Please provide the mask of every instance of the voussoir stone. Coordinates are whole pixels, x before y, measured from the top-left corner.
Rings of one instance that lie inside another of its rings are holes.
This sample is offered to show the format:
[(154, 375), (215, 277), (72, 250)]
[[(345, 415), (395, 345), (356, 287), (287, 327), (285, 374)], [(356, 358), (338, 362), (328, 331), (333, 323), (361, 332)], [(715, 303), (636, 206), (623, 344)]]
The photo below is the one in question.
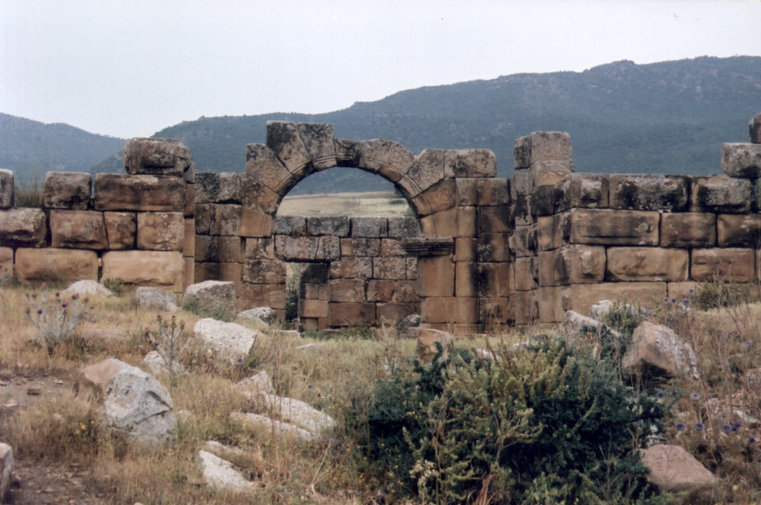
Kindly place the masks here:
[(94, 411), (103, 414), (108, 425), (140, 444), (150, 448), (174, 440), (176, 431), (176, 419), (170, 394), (155, 378), (139, 369), (113, 358), (80, 369), (74, 386), (77, 399)]
[(742, 178), (757, 178), (761, 177), (761, 144), (741, 143), (724, 143), (722, 150), (722, 167), (724, 171), (729, 177)]
[(202, 314), (211, 314), (219, 312), (222, 316), (233, 317), (236, 313), (236, 303), (235, 282), (229, 282), (210, 280), (190, 285), (185, 290), (183, 297), (183, 305), (195, 305), (195, 310)]
[(318, 171), (333, 167), (337, 164), (336, 152), (333, 135), (333, 126), (330, 124), (314, 123), (298, 123), (296, 127), (305, 146), (314, 168)]
[(299, 133), (297, 125), (292, 122), (272, 121), (268, 121), (266, 129), (266, 144), (268, 148), (272, 150), (285, 167), (292, 173), (298, 173), (304, 170), (310, 164), (311, 160), (306, 147)]
[(178, 308), (177, 305), (177, 294), (150, 287), (140, 287), (135, 290), (133, 299), (138, 306), (149, 309), (161, 311), (176, 312)]
[(488, 149), (462, 149), (458, 150), (451, 150), (447, 152), (445, 163), (445, 177), (469, 178), (495, 177), (497, 162), (496, 157), (492, 151)]
[(12, 208), (5, 210), (0, 210), (0, 243), (8, 247), (42, 247), (45, 243), (47, 231), (47, 219), (44, 211), (40, 209), (24, 208)]
[(0, 209), (12, 207), (14, 203), (14, 175), (12, 171), (3, 169), (0, 169)]
[(629, 373), (666, 375), (671, 376), (677, 376), (681, 374), (690, 374), (694, 379), (699, 379), (698, 365), (696, 355), (690, 344), (682, 341), (676, 333), (668, 327), (644, 321), (632, 333), (632, 343), (622, 359), (622, 370)]
[(233, 361), (247, 356), (257, 337), (261, 335), (261, 332), (249, 329), (235, 323), (228, 323), (209, 318), (198, 320), (193, 329), (194, 334), (201, 338), (219, 353), (225, 357), (229, 358)]
[(680, 503), (703, 504), (714, 503), (714, 491), (717, 484), (717, 478), (681, 446), (660, 444), (641, 450), (641, 462), (650, 469), (650, 480), (663, 492), (682, 494)]
[(92, 176), (88, 173), (48, 172), (45, 176), (43, 184), (42, 195), (43, 208), (79, 210), (86, 210), (90, 201)]
[(140, 138), (134, 138), (125, 143), (123, 148), (124, 164), (125, 168), (130, 175), (146, 174), (151, 175), (170, 175), (184, 177), (192, 183), (194, 164), (190, 150), (182, 141), (174, 139)]

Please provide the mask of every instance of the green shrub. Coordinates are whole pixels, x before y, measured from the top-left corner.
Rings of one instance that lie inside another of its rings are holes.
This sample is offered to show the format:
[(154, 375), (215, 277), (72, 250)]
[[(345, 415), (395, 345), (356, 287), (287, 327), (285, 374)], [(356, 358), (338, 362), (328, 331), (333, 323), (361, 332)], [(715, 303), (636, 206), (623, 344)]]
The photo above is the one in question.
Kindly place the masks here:
[(112, 278), (108, 277), (102, 280), (102, 285), (106, 288), (113, 292), (117, 296), (121, 296), (125, 294), (126, 290), (126, 285), (122, 281)]
[(716, 281), (701, 284), (694, 296), (692, 303), (697, 310), (705, 310), (735, 306), (742, 303), (749, 302), (750, 294), (747, 286), (736, 282), (729, 282)]

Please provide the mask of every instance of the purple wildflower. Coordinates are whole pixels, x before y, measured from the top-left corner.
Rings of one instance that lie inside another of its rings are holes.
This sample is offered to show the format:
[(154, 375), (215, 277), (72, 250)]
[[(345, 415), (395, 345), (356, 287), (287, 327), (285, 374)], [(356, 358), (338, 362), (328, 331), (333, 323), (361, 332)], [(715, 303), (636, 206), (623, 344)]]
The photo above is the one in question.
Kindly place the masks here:
[(679, 432), (684, 431), (686, 427), (684, 423), (680, 422), (678, 422), (675, 424), (675, 428), (677, 432)]
[(704, 424), (701, 422), (696, 422), (694, 426), (694, 429), (699, 432), (702, 432), (704, 428)]

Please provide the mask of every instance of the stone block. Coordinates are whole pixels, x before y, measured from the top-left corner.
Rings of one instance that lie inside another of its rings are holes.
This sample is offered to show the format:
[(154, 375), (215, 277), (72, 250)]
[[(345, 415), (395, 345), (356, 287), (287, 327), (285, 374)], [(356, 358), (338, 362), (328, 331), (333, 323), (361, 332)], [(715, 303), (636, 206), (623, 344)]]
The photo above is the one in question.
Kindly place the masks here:
[(216, 219), (215, 210), (213, 213), (213, 206), (208, 204), (200, 204), (195, 207), (195, 233), (198, 235), (209, 235), (211, 231), (212, 223)]
[(605, 275), (607, 260), (605, 247), (599, 246), (572, 245), (563, 247), (556, 252), (554, 278), (557, 285), (582, 284), (593, 284), (602, 283)]
[(249, 283), (256, 284), (284, 284), (286, 277), (286, 264), (278, 260), (252, 259), (248, 259), (244, 265), (243, 270), (242, 280)]
[(544, 216), (538, 217), (536, 223), (537, 237), (536, 239), (538, 251), (544, 251), (556, 249), (562, 246), (562, 237), (557, 232), (557, 227), (558, 217), (553, 215), (554, 216)]
[(510, 312), (509, 298), (482, 298), (479, 300), (480, 316), (481, 322), (491, 325), (497, 324), (500, 325), (504, 324), (511, 315)]
[(478, 179), (478, 199), (477, 204), (482, 207), (493, 206), (509, 206), (510, 202), (510, 194), (507, 179), (494, 179)]
[(481, 234), (476, 240), (476, 261), (481, 262), (506, 262), (510, 261), (509, 234), (505, 233), (497, 233), (495, 234)]
[(309, 123), (298, 123), (296, 127), (308, 154), (312, 164), (316, 171), (322, 170), (336, 166), (337, 162), (336, 156), (336, 152), (333, 139), (333, 127), (331, 124)]
[(388, 238), (399, 239), (420, 236), (422, 232), (421, 230), (420, 223), (415, 217), (403, 217), (401, 218), (388, 218)]
[(400, 240), (386, 239), (381, 239), (381, 252), (380, 256), (386, 257), (401, 256), (407, 256), (407, 253), (402, 246), (402, 242)]
[(417, 157), (410, 167), (406, 175), (399, 180), (398, 185), (408, 199), (412, 199), (444, 178), (444, 168), (447, 151), (439, 149), (426, 149)]
[(440, 297), (428, 297), (421, 300), (421, 319), (424, 324), (438, 324), (479, 323), (478, 298)]
[(692, 182), (691, 195), (691, 212), (697, 212), (731, 214), (743, 214), (750, 212), (753, 201), (753, 183), (746, 179), (735, 179), (724, 177), (695, 177)]
[(329, 303), (329, 325), (333, 327), (358, 326), (370, 326), (376, 323), (376, 305), (373, 303)]
[(419, 297), (417, 293), (418, 286), (415, 281), (406, 280), (402, 281), (398, 280), (386, 280), (372, 279), (367, 284), (366, 294), (368, 302), (376, 302), (389, 303), (389, 302), (406, 304), (419, 302)]
[[(465, 264), (470, 266), (470, 276), (475, 288), (475, 296), (481, 297), (498, 298), (507, 297), (509, 294), (509, 264), (502, 262), (498, 263), (477, 263)], [(461, 296), (458, 292), (456, 296)], [(463, 264), (457, 264), (458, 267)]]
[(515, 290), (520, 291), (529, 291), (537, 288), (539, 279), (538, 261), (538, 257), (522, 257), (517, 259), (516, 257), (514, 271), (515, 281)]
[(513, 227), (511, 221), (510, 206), (504, 206), (484, 207), (478, 208), (478, 232), (481, 234), (508, 233), (513, 231)]
[(347, 217), (338, 216), (340, 217), (307, 217), (307, 233), (312, 236), (327, 235), (338, 237), (345, 237), (349, 236), (351, 225), (351, 220)]
[(581, 314), (589, 314), (590, 307), (602, 300), (609, 300), (632, 304), (640, 303), (640, 306), (653, 308), (663, 300), (667, 293), (667, 284), (663, 282), (621, 282), (617, 283), (587, 284), (576, 284), (565, 287), (561, 289), (562, 311), (572, 310)]
[(279, 215), (274, 219), (273, 232), (275, 234), (290, 235), (298, 236), (307, 234), (306, 216), (299, 216)]
[(692, 301), (701, 288), (700, 282), (688, 281), (686, 282), (669, 282), (667, 287), (668, 291), (667, 296), (676, 299), (679, 304), (684, 300)]
[(510, 210), (512, 213), (512, 220), (516, 226), (529, 225), (534, 223), (534, 214), (531, 209), (531, 204), (532, 194), (527, 195), (517, 194), (513, 200), (514, 204)]
[(219, 236), (210, 236), (200, 235), (195, 237), (195, 246), (194, 255), (196, 262), (219, 262)]
[(718, 280), (722, 281), (751, 282), (755, 280), (756, 269), (755, 268), (756, 254), (753, 249), (733, 248), (714, 248), (710, 249), (692, 249), (691, 254), (690, 276), (693, 281), (702, 282), (712, 282)]
[[(292, 173), (278, 157), (277, 153), (263, 144), (247, 144), (246, 149), (246, 183), (251, 187), (258, 185), (264, 186), (281, 197), (287, 193), (296, 182)], [(300, 153), (296, 153), (296, 158), (293, 158), (294, 164), (294, 170), (297, 166), (303, 169), (308, 160), (307, 156), (301, 157)]]
[(450, 297), (454, 295), (455, 291), (455, 265), (448, 256), (433, 256), (431, 257), (422, 257), (418, 258), (417, 266), (418, 274), (418, 292), (421, 297)]
[(194, 164), (190, 150), (180, 140), (172, 139), (142, 138), (132, 138), (124, 144), (123, 151), (124, 168), (131, 175), (145, 174), (150, 175), (161, 175), (185, 177), (191, 182), (194, 174)]
[(511, 297), (512, 311), (515, 324), (520, 326), (531, 325), (539, 321), (539, 306), (538, 293), (535, 289), (534, 291), (518, 291)]
[[(243, 233), (244, 223), (244, 219), (242, 215), (243, 208), (239, 205), (225, 204), (211, 204), (212, 219), (210, 229), (210, 235), (229, 236), (258, 236), (250, 234), (255, 227), (250, 216), (247, 215), (246, 223), (246, 234)], [(272, 217), (265, 215), (271, 224)], [(244, 209), (248, 212), (256, 212), (249, 209)]]
[(739, 143), (724, 143), (722, 149), (722, 167), (724, 171), (729, 177), (738, 178), (757, 178), (761, 177), (761, 144)]
[(162, 287), (172, 291), (181, 291), (184, 279), (183, 269), (184, 261), (180, 251), (110, 251), (103, 254), (102, 259), (103, 279), (110, 278), (131, 285), (153, 287)]
[(510, 243), (510, 248), (514, 253), (516, 257), (534, 256), (537, 250), (537, 228), (535, 224), (530, 226), (516, 226), (515, 232)]
[(520, 169), (527, 168), (537, 162), (544, 161), (561, 161), (570, 162), (572, 158), (572, 150), (570, 137), (567, 133), (559, 132), (535, 132), (520, 138), (515, 141), (514, 154), (515, 169)]
[(246, 244), (248, 240), (258, 240), (256, 239), (243, 239), (239, 237), (233, 237), (223, 236), (218, 238), (218, 257), (220, 262), (225, 263), (243, 263), (247, 257), (257, 257), (255, 256), (246, 256)]
[(329, 268), (330, 265), (326, 263), (312, 263), (304, 265), (301, 274), (301, 283), (314, 283), (327, 285), (330, 271)]
[(659, 235), (660, 213), (653, 211), (614, 210), (600, 209), (573, 209), (560, 215), (558, 227), (562, 234), (564, 243), (579, 244), (624, 245), (657, 246), (659, 242)]
[(244, 258), (263, 259), (275, 259), (274, 240), (273, 238), (245, 238), (245, 247)]
[(387, 258), (383, 257), (372, 257), (373, 271), (373, 278), (380, 279), (406, 279), (406, 258), (402, 257), (391, 257)]
[(242, 284), (242, 264), (238, 263), (230, 263), (220, 262), (218, 269), (219, 274), (216, 280), (233, 283), (236, 291), (239, 291)]
[(418, 216), (424, 216), (449, 209), (455, 206), (456, 200), (456, 186), (455, 179), (445, 179), (440, 181), (413, 198), (410, 204), (416, 211)]
[(610, 208), (625, 210), (683, 212), (687, 210), (689, 201), (689, 178), (682, 176), (646, 175), (612, 174), (610, 178)]
[(409, 280), (416, 280), (418, 277), (418, 258), (414, 257), (407, 257), (406, 260), (406, 278)]
[(333, 279), (329, 281), (329, 302), (366, 302), (365, 287), (365, 280), (359, 279)]
[(458, 297), (473, 297), (477, 296), (476, 282), (477, 267), (477, 263), (462, 263), (455, 263), (455, 289), (454, 294)]
[(190, 257), (183, 257), (183, 276), (183, 290), (189, 286), (195, 283), (195, 262), (194, 258)]
[(252, 176), (246, 173), (241, 175), (241, 203), (244, 207), (249, 208), (256, 209), (266, 214), (275, 215), (283, 196), (257, 180), (256, 176)]
[(279, 284), (253, 284), (242, 282), (238, 299), (238, 310), (244, 310), (257, 307), (269, 307), (277, 310), (279, 318), (283, 318), (284, 313), (279, 312), (285, 309), (286, 291), (286, 287), (285, 283)]
[(510, 198), (514, 201), (521, 195), (526, 197), (530, 196), (534, 189), (531, 184), (530, 170), (516, 170), (512, 178), (509, 186), (510, 192)]
[(418, 312), (415, 306), (411, 304), (383, 303), (378, 303), (376, 306), (376, 320), (374, 324), (375, 326), (380, 327), (384, 324), (387, 326), (400, 321), (409, 316)]
[(540, 323), (553, 324), (562, 322), (566, 313), (562, 308), (562, 287), (542, 287), (537, 290), (536, 299), (538, 307), (538, 320)]
[(683, 282), (687, 280), (690, 260), (688, 251), (681, 249), (669, 249), (654, 247), (609, 247), (607, 251), (606, 280), (616, 282), (645, 282), (652, 281)]
[[(311, 162), (310, 156), (295, 124), (291, 122), (272, 121), (268, 121), (266, 132), (266, 145), (291, 173), (298, 173), (304, 170)], [(247, 146), (247, 152), (250, 146), (256, 146), (256, 144)], [(249, 169), (247, 164), (247, 172), (250, 173)], [(246, 159), (251, 159), (248, 155)]]
[(215, 262), (195, 262), (193, 283), (199, 283), (208, 280), (220, 280), (220, 264)]
[(0, 246), (0, 279), (7, 275), (12, 276), (13, 274), (14, 252), (12, 248)]
[(194, 216), (195, 212), (195, 185), (190, 183), (185, 183), (185, 204), (183, 209), (183, 213), (184, 217), (189, 218)]
[(750, 120), (749, 125), (750, 142), (753, 144), (761, 144), (761, 113), (759, 113)]
[(323, 284), (311, 283), (301, 283), (299, 287), (300, 289), (300, 293), (299, 295), (301, 299), (310, 300), (321, 300), (328, 301), (328, 292), (327, 285)]
[(458, 207), (444, 211), (421, 218), (421, 226), (424, 236), (453, 237), (474, 237), (476, 234), (476, 207)]
[(113, 250), (127, 250), (134, 249), (136, 245), (137, 229), (137, 219), (135, 213), (127, 212), (104, 212), (103, 217), (105, 225), (108, 242), (108, 249)]
[(340, 250), (340, 239), (334, 236), (304, 237), (295, 237), (280, 235), (275, 236), (275, 253), (277, 257), (287, 261), (336, 261), (341, 257)]
[(45, 176), (42, 191), (42, 202), (43, 208), (58, 209), (81, 210), (87, 210), (90, 201), (91, 191), (91, 174), (85, 173), (48, 172)]
[(529, 183), (535, 192), (538, 187), (549, 186), (553, 187), (567, 178), (574, 172), (574, 168), (570, 161), (559, 161), (549, 160), (547, 161), (537, 161), (532, 164), (528, 170), (529, 176)]
[(555, 186), (546, 185), (544, 186), (540, 186), (535, 188), (528, 201), (527, 211), (530, 213), (530, 217), (524, 218), (524, 221), (535, 221), (538, 216), (547, 216), (555, 214), (555, 202), (556, 190)]
[(12, 171), (3, 169), (0, 169), (0, 209), (4, 209), (12, 207), (14, 204), (14, 176)]
[(368, 217), (358, 217), (354, 218), (351, 218), (351, 236), (354, 238), (378, 238), (387, 237), (388, 233), (388, 226), (386, 218)]
[(184, 257), (193, 257), (195, 253), (195, 228), (194, 219), (190, 218), (191, 219), (185, 218), (184, 223), (183, 241), (182, 252)]
[(373, 277), (373, 258), (367, 257), (347, 257), (330, 263), (330, 278), (361, 278), (368, 279)]
[(469, 238), (455, 238), (455, 249), (453, 258), (455, 262), (469, 262), (476, 261), (477, 239)]
[(176, 251), (183, 251), (185, 222), (182, 212), (143, 212), (137, 214), (137, 248), (145, 250)]
[(352, 165), (346, 164), (343, 166), (353, 166), (379, 174), (394, 182), (398, 182), (408, 171), (415, 159), (414, 154), (402, 146), (394, 142), (383, 139), (376, 139), (359, 142), (355, 144), (356, 164)]
[(660, 247), (689, 248), (702, 248), (713, 247), (716, 243), (716, 215), (708, 213), (688, 212), (690, 213), (665, 213), (661, 215), (660, 232)]
[(51, 246), (55, 248), (67, 248), (101, 250), (108, 249), (108, 244), (103, 212), (85, 211), (51, 210), (50, 215)]
[(328, 301), (318, 300), (310, 300), (299, 300), (298, 305), (298, 309), (299, 317), (310, 318), (327, 318), (329, 313), (329, 306)]
[(455, 193), (454, 204), (458, 206), (478, 206), (479, 182), (484, 179), (474, 179), (458, 178), (456, 179), (444, 179), (454, 181), (455, 187)]
[(272, 216), (262, 213), (256, 209), (242, 208), (240, 218), (240, 235), (246, 237), (263, 238), (270, 237), (273, 232), (274, 220)]
[(717, 215), (716, 230), (717, 228), (717, 242), (719, 247), (746, 247), (758, 249), (761, 248), (761, 214), (735, 215)]
[(183, 299), (183, 304), (187, 304), (195, 306), (195, 312), (208, 314), (221, 313), (233, 318), (237, 312), (235, 284), (232, 282), (209, 280), (199, 283), (192, 284), (184, 290)]
[(241, 174), (235, 173), (209, 173), (205, 172), (196, 174), (195, 189), (194, 187), (195, 201), (198, 204), (241, 204), (241, 187), (242, 185)]
[(444, 171), (444, 177), (451, 178), (491, 178), (496, 177), (496, 170), (497, 162), (496, 157), (492, 151), (488, 149), (461, 149), (446, 151)]
[(15, 274), (17, 279), (22, 282), (58, 282), (71, 283), (81, 280), (89, 280), (98, 281), (98, 257), (95, 251), (48, 248), (43, 249), (33, 248), (20, 248), (15, 251)]
[(23, 208), (11, 208), (6, 210), (0, 210), (0, 244), (9, 247), (40, 247), (44, 246), (47, 235), (47, 219), (45, 214), (41, 209)]
[(341, 256), (365, 256), (369, 257), (381, 255), (381, 239), (368, 239), (342, 238), (340, 241)]
[(610, 184), (610, 180), (608, 175), (596, 174), (585, 174), (573, 173), (555, 186), (555, 195), (554, 200), (556, 213), (562, 212), (574, 208), (580, 208), (603, 209), (609, 207)]
[(95, 209), (106, 211), (114, 210), (119, 211), (128, 211), (183, 212), (185, 204), (185, 183), (180, 177), (143, 175), (129, 175), (102, 173), (95, 175)]

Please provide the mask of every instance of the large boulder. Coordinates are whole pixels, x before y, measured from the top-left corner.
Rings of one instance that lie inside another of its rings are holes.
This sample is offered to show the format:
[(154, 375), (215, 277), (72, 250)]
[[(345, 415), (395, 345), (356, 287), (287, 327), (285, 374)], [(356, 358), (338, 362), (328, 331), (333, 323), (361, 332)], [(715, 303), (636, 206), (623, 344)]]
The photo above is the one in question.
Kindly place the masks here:
[(246, 358), (257, 337), (261, 335), (261, 332), (249, 329), (235, 323), (229, 323), (223, 322), (210, 318), (205, 318), (198, 321), (195, 325), (193, 330), (194, 334), (203, 340), (221, 355), (234, 361)]
[(138, 287), (134, 294), (134, 302), (140, 307), (162, 311), (174, 312), (178, 310), (177, 303), (177, 295), (174, 293), (167, 292), (160, 289), (148, 287)]
[(651, 374), (671, 376), (678, 376), (682, 374), (690, 374), (695, 380), (699, 379), (698, 367), (696, 354), (689, 343), (683, 342), (675, 332), (665, 325), (658, 325), (645, 321), (636, 328), (632, 335), (632, 342), (622, 360), (622, 372), (633, 374)]
[(236, 313), (236, 299), (235, 286), (233, 282), (227, 282), (211, 280), (198, 283), (187, 286), (183, 296), (183, 305), (190, 308), (198, 314), (213, 315), (220, 317), (233, 317)]
[(714, 503), (714, 489), (717, 483), (715, 476), (683, 448), (679, 446), (658, 444), (641, 451), (642, 463), (651, 469), (650, 479), (661, 491), (683, 495), (681, 502), (693, 504), (704, 503)]
[(0, 443), (0, 503), (5, 503), (8, 498), (14, 465), (13, 452), (11, 447), (4, 443)]
[(132, 440), (147, 447), (155, 447), (174, 439), (176, 431), (176, 419), (170, 394), (155, 378), (139, 369), (114, 358), (110, 358), (99, 363), (85, 367), (79, 372), (74, 385), (75, 397), (89, 408), (103, 415), (108, 425)]

